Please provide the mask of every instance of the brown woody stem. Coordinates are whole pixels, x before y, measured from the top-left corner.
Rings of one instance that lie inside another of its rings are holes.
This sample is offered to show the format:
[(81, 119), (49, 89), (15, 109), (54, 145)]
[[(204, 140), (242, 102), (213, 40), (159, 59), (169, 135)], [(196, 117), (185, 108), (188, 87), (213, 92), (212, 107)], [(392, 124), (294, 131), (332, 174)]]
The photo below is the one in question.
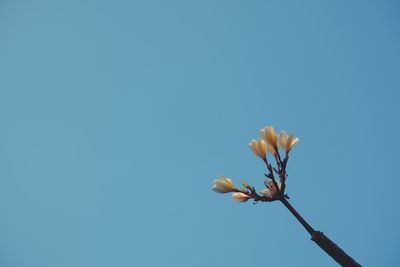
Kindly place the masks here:
[(288, 209), (296, 218), (303, 226), (308, 232), (311, 235), (313, 235), (315, 231), (302, 217), (294, 208), (284, 197), (281, 201)]
[(311, 240), (313, 241), (337, 262), (342, 266), (349, 267), (361, 267), (361, 265), (355, 261), (352, 257), (347, 254), (337, 245), (321, 232), (319, 231), (315, 231), (303, 218), (285, 198), (280, 199), (280, 200), (296, 218), (303, 226), (308, 232), (311, 236)]

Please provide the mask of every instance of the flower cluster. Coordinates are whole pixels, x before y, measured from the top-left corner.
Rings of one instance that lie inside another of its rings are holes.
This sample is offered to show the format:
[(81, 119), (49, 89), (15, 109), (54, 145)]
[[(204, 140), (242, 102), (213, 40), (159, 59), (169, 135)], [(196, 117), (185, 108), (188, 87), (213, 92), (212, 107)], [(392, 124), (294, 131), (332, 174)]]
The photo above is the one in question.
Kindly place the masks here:
[[(263, 181), (265, 186), (258, 194), (255, 188), (242, 181), (242, 188), (239, 189), (234, 186), (232, 180), (226, 177), (222, 176), (215, 180), (212, 189), (219, 193), (232, 193), (232, 198), (238, 202), (245, 202), (252, 198), (256, 202), (260, 201), (269, 202), (289, 197), (285, 193), (285, 182), (287, 177), (286, 168), (289, 157), (289, 153), (292, 149), (300, 140), (292, 134), (288, 135), (285, 131), (281, 131), (279, 135), (277, 134), (272, 126), (268, 126), (260, 130), (260, 137), (258, 140), (254, 139), (249, 143), (249, 147), (257, 157), (261, 158), (266, 165), (268, 171), (265, 175), (267, 179)], [(276, 167), (273, 167), (268, 161), (267, 153), (271, 154), (276, 163)], [(282, 159), (280, 152), (280, 148), (284, 153), (284, 157)]]
[(278, 136), (274, 130), (273, 126), (268, 126), (260, 130), (260, 134), (261, 138), (258, 140), (253, 139), (249, 144), (249, 146), (253, 153), (264, 160), (266, 157), (266, 155), (269, 151), (276, 158), (279, 154), (278, 148), (284, 149), (286, 156), (290, 152), (293, 147), (299, 142), (299, 138), (295, 138), (293, 134), (289, 135), (284, 131), (282, 130)]

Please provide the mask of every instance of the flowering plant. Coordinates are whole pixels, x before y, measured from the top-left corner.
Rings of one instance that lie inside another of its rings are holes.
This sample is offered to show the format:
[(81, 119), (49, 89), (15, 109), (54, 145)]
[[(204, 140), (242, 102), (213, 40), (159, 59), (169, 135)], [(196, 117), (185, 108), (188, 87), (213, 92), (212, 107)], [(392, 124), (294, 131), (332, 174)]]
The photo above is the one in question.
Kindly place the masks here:
[[(254, 203), (261, 202), (267, 202), (278, 201), (282, 202), (285, 206), (295, 217), (307, 231), (311, 235), (311, 239), (336, 261), (343, 266), (349, 266), (353, 267), (362, 266), (352, 258), (326, 236), (322, 232), (314, 230), (294, 208), (288, 201), (289, 197), (285, 192), (286, 186), (286, 180), (288, 176), (287, 171), (287, 166), (291, 150), (300, 141), (292, 134), (288, 135), (285, 131), (281, 131), (279, 135), (277, 134), (272, 126), (268, 126), (260, 130), (260, 140), (253, 139), (249, 144), (250, 148), (256, 156), (263, 160), (268, 172), (264, 174), (266, 178), (264, 181), (265, 188), (258, 192), (254, 187), (242, 180), (242, 188), (236, 188), (231, 179), (221, 176), (215, 180), (212, 189), (219, 193), (232, 193), (232, 198), (238, 202), (245, 202), (253, 198)], [(275, 161), (275, 167), (268, 161), (268, 154), (272, 155), (273, 161)]]
[[(283, 130), (278, 136), (272, 126), (264, 127), (260, 132), (261, 138), (258, 140), (253, 139), (248, 145), (255, 155), (262, 159), (266, 165), (268, 171), (265, 175), (267, 179), (264, 182), (265, 188), (258, 193), (255, 189), (244, 181), (242, 181), (242, 189), (235, 188), (230, 178), (222, 176), (215, 180), (214, 181), (213, 190), (219, 193), (227, 193), (232, 192), (233, 199), (239, 202), (245, 202), (250, 199), (254, 199), (254, 201), (270, 202), (284, 199), (288, 199), (288, 197), (285, 193), (287, 173), (286, 169), (289, 158), (289, 153), (292, 149), (299, 141), (293, 134), (289, 135)], [(276, 168), (269, 163), (267, 155), (269, 153), (272, 155), (276, 163)], [(284, 150), (284, 158), (282, 159), (278, 149)]]

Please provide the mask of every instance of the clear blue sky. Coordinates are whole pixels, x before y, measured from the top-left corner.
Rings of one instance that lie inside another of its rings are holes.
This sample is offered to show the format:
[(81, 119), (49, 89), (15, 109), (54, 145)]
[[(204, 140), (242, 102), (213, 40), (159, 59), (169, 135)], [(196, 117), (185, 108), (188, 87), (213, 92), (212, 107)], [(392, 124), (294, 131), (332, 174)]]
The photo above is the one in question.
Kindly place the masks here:
[(211, 189), (213, 179), (223, 174), (237, 181), (244, 179), (261, 190), (264, 169), (262, 164), (247, 147), (247, 143), (258, 136), (259, 129), (267, 125), (293, 132), (302, 139), (290, 158), (287, 190), (293, 205), (315, 228), (324, 232), (364, 266), (399, 266), (400, 216), (398, 160), (400, 77), (400, 5), (395, 1), (62, 1), (21, 1), (1, 0), (0, 9), (0, 267), (135, 266), (212, 266), (337, 266), (334, 262), (316, 246), (298, 223), (281, 204), (234, 203), (229, 196), (216, 194)]

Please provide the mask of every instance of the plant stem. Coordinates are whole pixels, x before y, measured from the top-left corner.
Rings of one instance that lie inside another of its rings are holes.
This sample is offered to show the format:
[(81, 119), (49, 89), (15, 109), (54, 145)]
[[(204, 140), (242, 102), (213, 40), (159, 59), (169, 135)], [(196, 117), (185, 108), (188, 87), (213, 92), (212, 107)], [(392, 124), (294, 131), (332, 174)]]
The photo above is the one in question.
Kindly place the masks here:
[(303, 226), (308, 232), (311, 235), (313, 235), (315, 231), (302, 217), (294, 208), (287, 200), (288, 199), (282, 198), (281, 202), (285, 205), (288, 209), (296, 218)]
[(337, 262), (342, 266), (349, 267), (360, 267), (362, 266), (358, 263), (351, 257), (347, 254), (337, 245), (321, 232), (319, 231), (315, 231), (303, 218), (285, 198), (279, 199), (286, 207), (296, 218), (303, 226), (311, 236), (311, 240), (313, 241)]

